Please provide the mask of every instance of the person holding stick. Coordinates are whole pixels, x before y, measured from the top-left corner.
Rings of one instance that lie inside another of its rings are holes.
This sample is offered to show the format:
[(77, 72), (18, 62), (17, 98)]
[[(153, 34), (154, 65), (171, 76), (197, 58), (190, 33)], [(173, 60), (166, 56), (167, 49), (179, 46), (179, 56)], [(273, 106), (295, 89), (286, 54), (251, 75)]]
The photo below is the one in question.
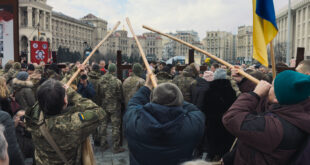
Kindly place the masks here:
[[(233, 151), (225, 155), (223, 159), (225, 165), (235, 164), (236, 165), (284, 165), (292, 162), (294, 154), (302, 149), (306, 141), (307, 136), (310, 132), (310, 98), (310, 76), (289, 70), (279, 73), (271, 85), (265, 81), (260, 81), (253, 91), (242, 93), (229, 109), (223, 116), (222, 121), (227, 130), (238, 138), (237, 144)], [(235, 69), (231, 71), (236, 80), (243, 81), (243, 79)]]
[[(37, 93), (39, 105), (42, 110), (45, 117), (45, 122), (51, 135), (57, 142), (59, 148), (66, 160), (66, 164), (71, 165), (78, 165), (82, 164), (81, 152), (82, 148), (82, 142), (95, 131), (95, 130), (106, 117), (106, 112), (92, 101), (83, 97), (72, 89), (68, 88), (58, 81), (53, 79), (49, 79), (40, 86)], [(37, 165), (45, 165), (64, 164), (64, 162), (49, 144), (44, 137), (38, 126), (35, 125), (31, 126), (29, 122), (29, 127), (31, 130), (33, 141), (35, 148), (35, 159)]]
[(145, 85), (139, 89), (137, 93), (131, 98), (128, 104), (128, 107), (123, 119), (125, 136), (128, 141), (128, 145), (130, 152), (130, 165), (177, 165), (181, 163), (192, 159), (192, 154), (195, 148), (201, 140), (203, 136), (205, 119), (204, 115), (196, 106), (185, 101), (184, 100), (182, 93), (178, 87), (171, 83), (163, 83), (154, 88), (151, 82), (150, 74), (148, 74)]

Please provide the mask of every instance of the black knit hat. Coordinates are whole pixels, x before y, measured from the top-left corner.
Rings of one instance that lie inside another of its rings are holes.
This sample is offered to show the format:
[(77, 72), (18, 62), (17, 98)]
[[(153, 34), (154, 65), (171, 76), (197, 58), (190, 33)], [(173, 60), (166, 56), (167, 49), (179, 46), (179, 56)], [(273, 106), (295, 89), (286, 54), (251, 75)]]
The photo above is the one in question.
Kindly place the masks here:
[(170, 83), (164, 83), (160, 84), (152, 91), (151, 96), (151, 102), (162, 105), (169, 106), (182, 106), (184, 101), (184, 99), (182, 93), (178, 87), (174, 84)]
[(33, 64), (29, 64), (28, 66), (28, 70), (33, 71), (35, 70), (35, 68)]
[(98, 64), (94, 64), (92, 67), (92, 70), (96, 72), (100, 72), (100, 68)]

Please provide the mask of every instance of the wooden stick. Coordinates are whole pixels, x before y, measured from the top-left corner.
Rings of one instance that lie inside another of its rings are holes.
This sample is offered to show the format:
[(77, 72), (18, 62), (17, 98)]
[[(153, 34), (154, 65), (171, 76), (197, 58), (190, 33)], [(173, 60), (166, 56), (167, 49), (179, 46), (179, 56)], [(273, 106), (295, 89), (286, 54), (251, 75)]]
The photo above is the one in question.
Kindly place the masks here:
[[(146, 29), (162, 35), (167, 37), (171, 39), (181, 43), (193, 49), (206, 55), (220, 63), (224, 65), (225, 65), (231, 69), (235, 67), (229, 63), (213, 55), (208, 52), (201, 49), (189, 43), (172, 36), (161, 32), (159, 31), (144, 25), (142, 27)], [(257, 84), (259, 81), (259, 80), (248, 74), (242, 70), (240, 68), (239, 73), (239, 74), (245, 77), (253, 82)]]
[[(92, 147), (90, 139), (90, 137), (86, 137), (88, 138), (83, 142), (82, 147), (83, 145), (82, 152), (82, 158), (83, 164), (96, 165), (96, 163)], [(96, 51), (110, 36), (117, 28), (120, 24), (120, 21), (118, 21), (114, 27), (105, 37), (92, 51), (87, 58), (86, 58), (82, 64), (83, 65), (85, 65), (90, 59), (94, 54)], [(70, 85), (74, 80), (80, 72), (81, 70), (79, 67), (78, 70), (77, 70), (66, 84), (67, 86), (71, 86)]]
[(274, 53), (273, 44), (271, 40), (270, 45), (270, 56), (271, 60), (272, 70), (273, 79), (275, 79), (276, 75), (276, 67)]
[(151, 76), (150, 79), (151, 77), (151, 81), (154, 88), (157, 86), (157, 82), (156, 81), (155, 76), (150, 68), (149, 64), (147, 60), (141, 45), (139, 41), (134, 32), (129, 19), (127, 16), (126, 21), (131, 32), (136, 42), (140, 52), (142, 58), (147, 70), (148, 74), (152, 75)]
[[(118, 27), (120, 25), (120, 21), (118, 21), (114, 27), (98, 44), (92, 51), (89, 55), (84, 61), (82, 64), (83, 65), (85, 65), (99, 48), (110, 36)], [(81, 71), (79, 67), (78, 70), (77, 70), (66, 84), (68, 86), (72, 85), (71, 84), (78, 75), (80, 72)]]

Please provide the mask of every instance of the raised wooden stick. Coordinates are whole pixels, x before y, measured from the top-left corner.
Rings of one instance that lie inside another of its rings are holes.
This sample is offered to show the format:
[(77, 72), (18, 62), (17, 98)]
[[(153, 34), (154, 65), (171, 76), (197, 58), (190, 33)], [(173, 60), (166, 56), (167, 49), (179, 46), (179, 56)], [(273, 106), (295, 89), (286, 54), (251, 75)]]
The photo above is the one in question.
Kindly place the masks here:
[(271, 60), (272, 70), (273, 79), (275, 79), (276, 75), (276, 66), (275, 62), (274, 51), (272, 41), (270, 43), (270, 56)]
[(152, 75), (151, 76), (150, 79), (151, 77), (151, 81), (154, 88), (157, 86), (157, 83), (154, 75), (152, 71), (149, 66), (149, 64), (147, 60), (141, 45), (139, 41), (134, 32), (129, 19), (127, 16), (126, 21), (131, 32), (136, 42), (140, 52), (142, 58), (147, 70), (148, 74)]
[[(92, 51), (87, 58), (86, 58), (82, 64), (83, 65), (85, 65), (90, 59), (94, 54), (96, 51), (110, 36), (118, 27), (120, 25), (120, 21), (118, 21), (114, 27), (105, 37), (105, 38), (102, 39), (100, 43), (98, 43), (98, 44)], [(79, 67), (78, 70), (77, 70), (66, 84), (68, 86), (72, 85), (71, 84), (78, 75), (80, 72), (81, 71)]]
[[(82, 147), (82, 158), (83, 164), (94, 165), (96, 165), (96, 163), (92, 147), (90, 139), (90, 137), (86, 137), (88, 138), (83, 142)], [(114, 27), (105, 37), (92, 51), (89, 55), (84, 61), (82, 64), (83, 65), (85, 65), (90, 59), (94, 54), (96, 51), (110, 36), (118, 27), (120, 25), (120, 21), (118, 21)], [(77, 70), (66, 84), (67, 86), (71, 86), (70, 85), (74, 80), (80, 72), (81, 70), (79, 67), (78, 70)]]
[[(225, 65), (231, 69), (235, 67), (234, 66), (227, 62), (209, 53), (208, 52), (201, 49), (189, 43), (179, 39), (175, 37), (161, 32), (150, 27), (143, 25), (142, 27), (146, 29), (162, 35), (167, 37), (171, 39), (181, 43), (193, 49), (206, 55), (220, 63), (224, 65)], [(259, 81), (259, 80), (248, 74), (242, 70), (240, 68), (239, 73), (239, 74), (245, 77), (253, 82), (257, 84)]]

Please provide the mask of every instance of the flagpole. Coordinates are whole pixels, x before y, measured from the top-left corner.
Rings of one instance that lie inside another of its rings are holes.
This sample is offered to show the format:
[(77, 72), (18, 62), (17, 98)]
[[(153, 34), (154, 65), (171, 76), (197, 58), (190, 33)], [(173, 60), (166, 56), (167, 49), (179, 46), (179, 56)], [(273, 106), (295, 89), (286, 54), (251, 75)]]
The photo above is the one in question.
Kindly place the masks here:
[(273, 43), (271, 40), (270, 45), (270, 56), (271, 60), (272, 70), (273, 79), (275, 79), (276, 75), (276, 67), (274, 54)]

